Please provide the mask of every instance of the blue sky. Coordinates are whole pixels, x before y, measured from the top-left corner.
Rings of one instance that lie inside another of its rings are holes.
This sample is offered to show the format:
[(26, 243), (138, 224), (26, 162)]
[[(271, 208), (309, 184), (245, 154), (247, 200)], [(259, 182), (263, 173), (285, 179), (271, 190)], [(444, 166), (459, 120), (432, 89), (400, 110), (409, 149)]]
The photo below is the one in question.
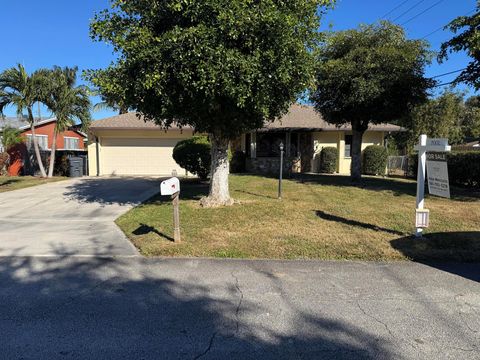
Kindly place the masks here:
[[(16, 1), (2, 0), (0, 18), (4, 33), (0, 55), (0, 71), (21, 62), (29, 72), (41, 67), (62, 66), (78, 66), (80, 70), (105, 67), (113, 60), (112, 49), (104, 44), (91, 41), (89, 34), (89, 23), (95, 12), (109, 7), (109, 0), (90, 0), (76, 1), (54, 0), (28, 0)], [(321, 29), (343, 30), (356, 27), (361, 23), (371, 23), (377, 21), (384, 15), (405, 1), (401, 7), (391, 13), (387, 18), (391, 20), (400, 17), (395, 21), (400, 24), (418, 15), (418, 17), (408, 22), (404, 26), (410, 38), (421, 38), (446, 24), (454, 18), (468, 13), (475, 8), (476, 0), (338, 0), (335, 9), (330, 11), (323, 19)], [(452, 54), (447, 62), (439, 64), (435, 61), (427, 70), (427, 76), (434, 76), (464, 68), (469, 59), (463, 54)], [(431, 43), (433, 50), (438, 50), (441, 43), (453, 35), (447, 31), (440, 30), (425, 39)], [(95, 120), (114, 114), (108, 110), (92, 114)], [(439, 78), (443, 82), (454, 80), (455, 74)], [(14, 115), (15, 111), (11, 108), (6, 111), (7, 115)], [(467, 89), (470, 95), (474, 94), (472, 90), (460, 85), (459, 89)], [(419, 5), (405, 13), (415, 4)], [(42, 116), (49, 115), (44, 110)]]

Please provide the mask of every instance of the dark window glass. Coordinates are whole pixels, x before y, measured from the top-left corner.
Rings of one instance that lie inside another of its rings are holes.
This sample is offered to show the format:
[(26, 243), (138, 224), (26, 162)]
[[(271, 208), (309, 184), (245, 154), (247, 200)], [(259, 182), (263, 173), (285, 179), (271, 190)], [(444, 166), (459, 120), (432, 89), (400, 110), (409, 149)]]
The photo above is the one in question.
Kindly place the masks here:
[(250, 158), (251, 154), (251, 134), (249, 133), (248, 132), (245, 136), (245, 152), (247, 157)]
[(286, 147), (285, 133), (274, 133), (267, 132), (265, 133), (257, 133), (257, 157), (276, 157), (280, 155), (280, 143), (283, 143)]
[(352, 156), (352, 135), (345, 135), (345, 150), (344, 157), (348, 158)]

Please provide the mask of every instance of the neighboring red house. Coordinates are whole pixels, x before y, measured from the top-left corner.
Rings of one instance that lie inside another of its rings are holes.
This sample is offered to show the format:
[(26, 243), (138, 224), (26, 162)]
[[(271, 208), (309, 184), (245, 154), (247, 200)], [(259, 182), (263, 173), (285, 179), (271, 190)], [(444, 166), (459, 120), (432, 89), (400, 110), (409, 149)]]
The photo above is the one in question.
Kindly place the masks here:
[[(74, 126), (66, 131), (57, 134), (56, 149), (58, 151), (86, 151), (85, 145), (87, 139), (87, 135), (80, 131), (79, 127)], [(18, 128), (22, 131), (21, 134), (25, 139), (25, 143), (16, 147), (15, 151), (11, 155), (9, 174), (14, 176), (19, 174), (22, 168), (29, 149), (30, 149), (33, 154), (33, 145), (32, 132), (29, 124)], [(52, 146), (54, 135), (54, 131), (56, 122), (55, 118), (38, 121), (35, 127), (35, 135), (38, 141), (39, 147), (41, 151), (50, 151)]]
[[(75, 127), (71, 127), (70, 129), (57, 135), (56, 150), (85, 150), (85, 143), (87, 135)], [(41, 150), (50, 150), (52, 146), (54, 135), (54, 130), (56, 122), (56, 119), (51, 119), (43, 120), (38, 122), (35, 128), (35, 133)], [(27, 125), (20, 128), (22, 131), (22, 136), (27, 137), (25, 142), (29, 148), (32, 143), (32, 132), (29, 125)]]

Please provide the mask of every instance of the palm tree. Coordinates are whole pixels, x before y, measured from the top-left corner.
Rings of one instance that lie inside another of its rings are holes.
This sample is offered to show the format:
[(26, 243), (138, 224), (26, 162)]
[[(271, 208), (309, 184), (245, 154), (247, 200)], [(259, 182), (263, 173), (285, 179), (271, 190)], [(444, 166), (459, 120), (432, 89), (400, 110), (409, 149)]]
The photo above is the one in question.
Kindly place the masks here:
[(45, 89), (45, 80), (39, 71), (35, 72), (29, 76), (22, 64), (18, 64), (17, 67), (13, 67), (4, 71), (0, 75), (0, 113), (3, 114), (4, 109), (9, 105), (16, 107), (17, 116), (22, 117), (25, 111), (27, 112), (27, 118), (31, 128), (33, 144), (40, 171), (42, 177), (46, 177), (46, 174), (41, 157), (37, 139), (35, 135), (35, 130), (36, 122), (33, 115), (33, 107), (35, 103), (39, 102), (44, 95)]
[(67, 67), (63, 68), (57, 66), (44, 75), (48, 78), (48, 89), (47, 96), (43, 98), (43, 101), (56, 117), (56, 122), (51, 150), (48, 177), (52, 177), (54, 168), (56, 149), (56, 144), (58, 133), (65, 131), (79, 120), (83, 129), (87, 129), (91, 119), (90, 112), (91, 103), (90, 102), (87, 88), (83, 86), (75, 86), (76, 82), (77, 67), (71, 68)]

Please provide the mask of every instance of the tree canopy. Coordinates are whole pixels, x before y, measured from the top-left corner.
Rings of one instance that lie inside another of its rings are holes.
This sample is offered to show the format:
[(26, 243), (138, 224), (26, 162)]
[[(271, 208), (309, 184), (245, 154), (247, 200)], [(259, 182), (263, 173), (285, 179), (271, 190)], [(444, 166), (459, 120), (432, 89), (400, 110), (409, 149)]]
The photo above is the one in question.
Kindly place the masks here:
[(472, 59), (467, 66), (456, 79), (455, 82), (464, 82), (473, 86), (476, 90), (480, 89), (480, 39), (479, 35), (480, 19), (480, 1), (477, 1), (477, 11), (472, 16), (460, 16), (453, 20), (446, 28), (447, 28), (456, 34), (452, 39), (442, 44), (439, 58), (441, 61), (447, 59), (450, 52), (456, 52), (465, 51)]
[(316, 73), (316, 86), (311, 95), (316, 108), (328, 122), (339, 125), (351, 124), (353, 136), (352, 147), (352, 180), (359, 180), (361, 173), (361, 139), (370, 124), (376, 124), (388, 122), (396, 122), (409, 113), (414, 106), (427, 100), (428, 90), (435, 82), (424, 77), (424, 69), (431, 59), (432, 55), (428, 50), (427, 42), (417, 40), (408, 40), (402, 28), (386, 21), (372, 25), (362, 25), (357, 29), (328, 33), (317, 52)]
[(268, 121), (282, 115), (311, 82), (313, 65), (312, 49), (319, 39), (319, 18), (325, 6), (332, 4), (334, 0), (189, 0), (168, 0), (157, 2), (146, 0), (112, 1), (112, 9), (98, 13), (91, 24), (91, 34), (93, 39), (111, 44), (118, 55), (118, 61), (106, 69), (87, 72), (86, 77), (108, 98), (119, 95), (127, 107), (137, 110), (148, 119), (167, 127), (174, 121), (181, 125), (191, 125), (198, 131), (210, 134), (212, 145), (212, 176), (210, 196), (213, 196), (218, 168), (226, 169), (227, 173), (218, 178), (224, 189), (223, 201), (228, 194), (228, 166), (227, 153), (228, 141), (244, 132), (260, 128)]

